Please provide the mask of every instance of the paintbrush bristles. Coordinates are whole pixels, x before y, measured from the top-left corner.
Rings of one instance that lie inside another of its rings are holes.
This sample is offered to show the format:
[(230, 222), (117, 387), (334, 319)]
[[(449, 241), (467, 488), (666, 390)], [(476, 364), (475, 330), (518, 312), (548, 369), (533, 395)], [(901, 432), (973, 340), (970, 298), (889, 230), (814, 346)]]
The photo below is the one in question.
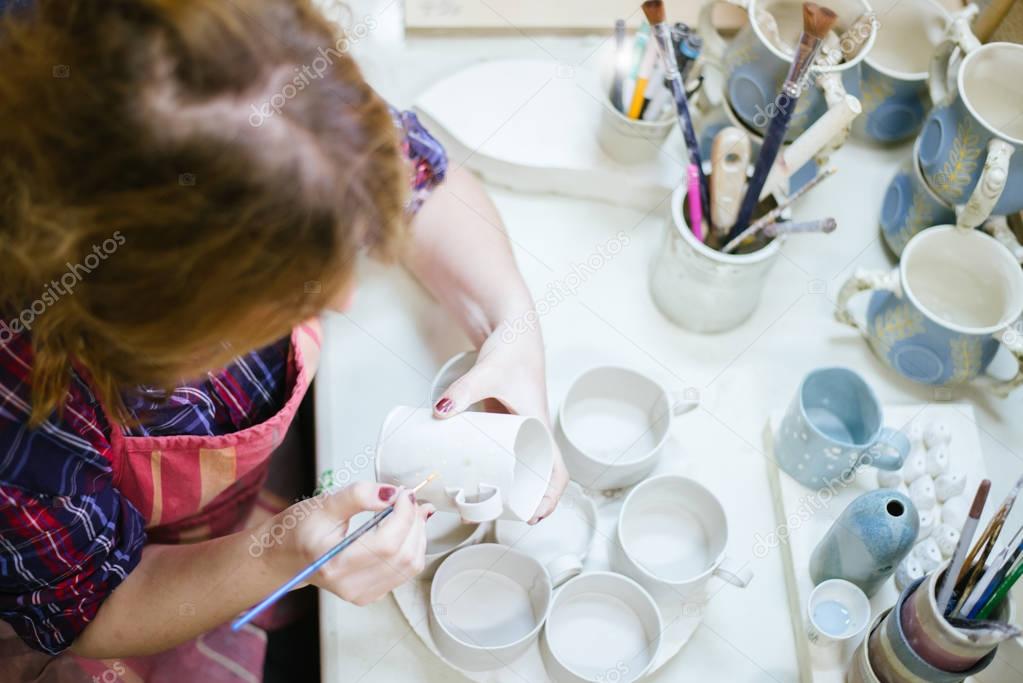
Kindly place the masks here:
[(803, 2), (803, 27), (804, 31), (819, 40), (823, 40), (834, 25), (838, 17), (836, 13), (827, 7), (823, 7), (813, 2)]
[(651, 26), (666, 21), (666, 11), (664, 5), (663, 0), (646, 0), (642, 5), (642, 9), (647, 20)]

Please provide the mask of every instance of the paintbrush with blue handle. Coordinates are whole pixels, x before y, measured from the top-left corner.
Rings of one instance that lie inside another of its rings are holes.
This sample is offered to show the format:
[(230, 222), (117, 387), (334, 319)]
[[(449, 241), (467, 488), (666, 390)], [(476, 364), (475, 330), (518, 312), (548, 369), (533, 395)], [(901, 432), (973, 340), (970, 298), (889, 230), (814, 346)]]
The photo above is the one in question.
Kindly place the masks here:
[(786, 136), (791, 119), (808, 73), (822, 45), (822, 41), (838, 19), (834, 11), (811, 2), (803, 2), (803, 28), (798, 49), (780, 93), (773, 104), (776, 111), (768, 126), (752, 177), (749, 183), (735, 223), (726, 241), (733, 239), (748, 227), (764, 185), (777, 157)]
[[(232, 631), (237, 631), (279, 600), (290, 591), (307, 580), (328, 562), (366, 533), (377, 526), (394, 511), (394, 503), (378, 512), (370, 519), (317, 559), (255, 606), (232, 622), (231, 627)], [(432, 473), (428, 478), (411, 490), (413, 494), (417, 492), (438, 476)]]

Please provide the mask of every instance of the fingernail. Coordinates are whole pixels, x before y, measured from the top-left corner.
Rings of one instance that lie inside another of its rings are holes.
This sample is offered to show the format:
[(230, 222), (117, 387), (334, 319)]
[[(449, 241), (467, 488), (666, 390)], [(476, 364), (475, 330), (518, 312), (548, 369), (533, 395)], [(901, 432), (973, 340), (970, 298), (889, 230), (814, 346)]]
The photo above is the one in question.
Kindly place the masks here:
[(430, 519), (435, 513), (435, 511), (430, 511), (427, 516), (427, 519)]
[(546, 516), (541, 516), (537, 518), (536, 523), (538, 523), (542, 521), (545, 517)]
[(386, 502), (390, 501), (394, 496), (396, 492), (396, 488), (392, 486), (386, 485), (380, 487), (378, 491), (378, 496), (381, 501)]
[(409, 492), (408, 496), (410, 501), (414, 504), (416, 503), (416, 497), (414, 492)]
[(439, 413), (446, 413), (450, 411), (453, 406), (453, 402), (450, 398), (444, 397), (437, 402), (435, 406), (435, 410)]

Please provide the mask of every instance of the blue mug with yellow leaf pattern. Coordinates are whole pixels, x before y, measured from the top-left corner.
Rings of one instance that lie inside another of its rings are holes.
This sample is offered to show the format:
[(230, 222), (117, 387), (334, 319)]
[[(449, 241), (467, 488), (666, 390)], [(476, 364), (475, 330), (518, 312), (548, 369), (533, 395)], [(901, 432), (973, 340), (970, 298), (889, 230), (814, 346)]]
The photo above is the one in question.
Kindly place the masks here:
[[(906, 244), (899, 266), (891, 272), (858, 271), (841, 287), (836, 307), (836, 319), (859, 329), (878, 357), (901, 375), (920, 383), (939, 386), (954, 386), (975, 381), (1003, 396), (1023, 384), (1023, 271), (1011, 252), (997, 240), (980, 231), (945, 225), (922, 231)], [(1018, 366), (1012, 379), (984, 376), (1001, 343), (1015, 358)], [(864, 319), (858, 319), (849, 306), (854, 295), (867, 291), (872, 292)]]
[(901, 256), (903, 250), (910, 239), (923, 230), (938, 225), (952, 224), (956, 221), (955, 209), (936, 196), (922, 176), (916, 154), (919, 140), (917, 140), (912, 155), (905, 160), (890, 182), (883, 198), (879, 221), (882, 235), (886, 244), (896, 256)]
[[(975, 218), (966, 222), (966, 227), (974, 227), (992, 214), (1005, 215), (1023, 210), (1023, 77), (1023, 45), (1011, 43), (990, 43), (982, 45), (957, 18), (953, 23), (953, 38), (941, 45), (932, 62), (930, 84), (935, 107), (923, 125), (919, 138), (918, 160), (925, 179), (937, 195), (950, 204), (970, 207)], [(947, 72), (951, 55), (966, 53), (951, 78)]]

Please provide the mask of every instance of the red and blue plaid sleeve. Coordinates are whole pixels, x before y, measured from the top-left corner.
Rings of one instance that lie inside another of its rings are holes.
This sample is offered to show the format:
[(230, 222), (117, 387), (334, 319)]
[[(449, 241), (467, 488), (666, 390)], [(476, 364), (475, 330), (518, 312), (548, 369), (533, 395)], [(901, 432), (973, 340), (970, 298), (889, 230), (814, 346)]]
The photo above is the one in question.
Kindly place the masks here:
[(87, 386), (76, 378), (61, 418), (55, 415), (36, 429), (28, 429), (30, 345), (23, 336), (0, 343), (0, 614), (31, 647), (54, 655), (67, 648), (95, 616), (102, 602), (138, 564), (145, 541), (143, 516), (113, 486), (107, 423)]
[(409, 111), (401, 111), (391, 108), (392, 116), (403, 137), (403, 151), (411, 166), (411, 195), (407, 208), (410, 213), (415, 213), (436, 186), (442, 182), (446, 174), (448, 159), (444, 148), (422, 125), (414, 113)]

